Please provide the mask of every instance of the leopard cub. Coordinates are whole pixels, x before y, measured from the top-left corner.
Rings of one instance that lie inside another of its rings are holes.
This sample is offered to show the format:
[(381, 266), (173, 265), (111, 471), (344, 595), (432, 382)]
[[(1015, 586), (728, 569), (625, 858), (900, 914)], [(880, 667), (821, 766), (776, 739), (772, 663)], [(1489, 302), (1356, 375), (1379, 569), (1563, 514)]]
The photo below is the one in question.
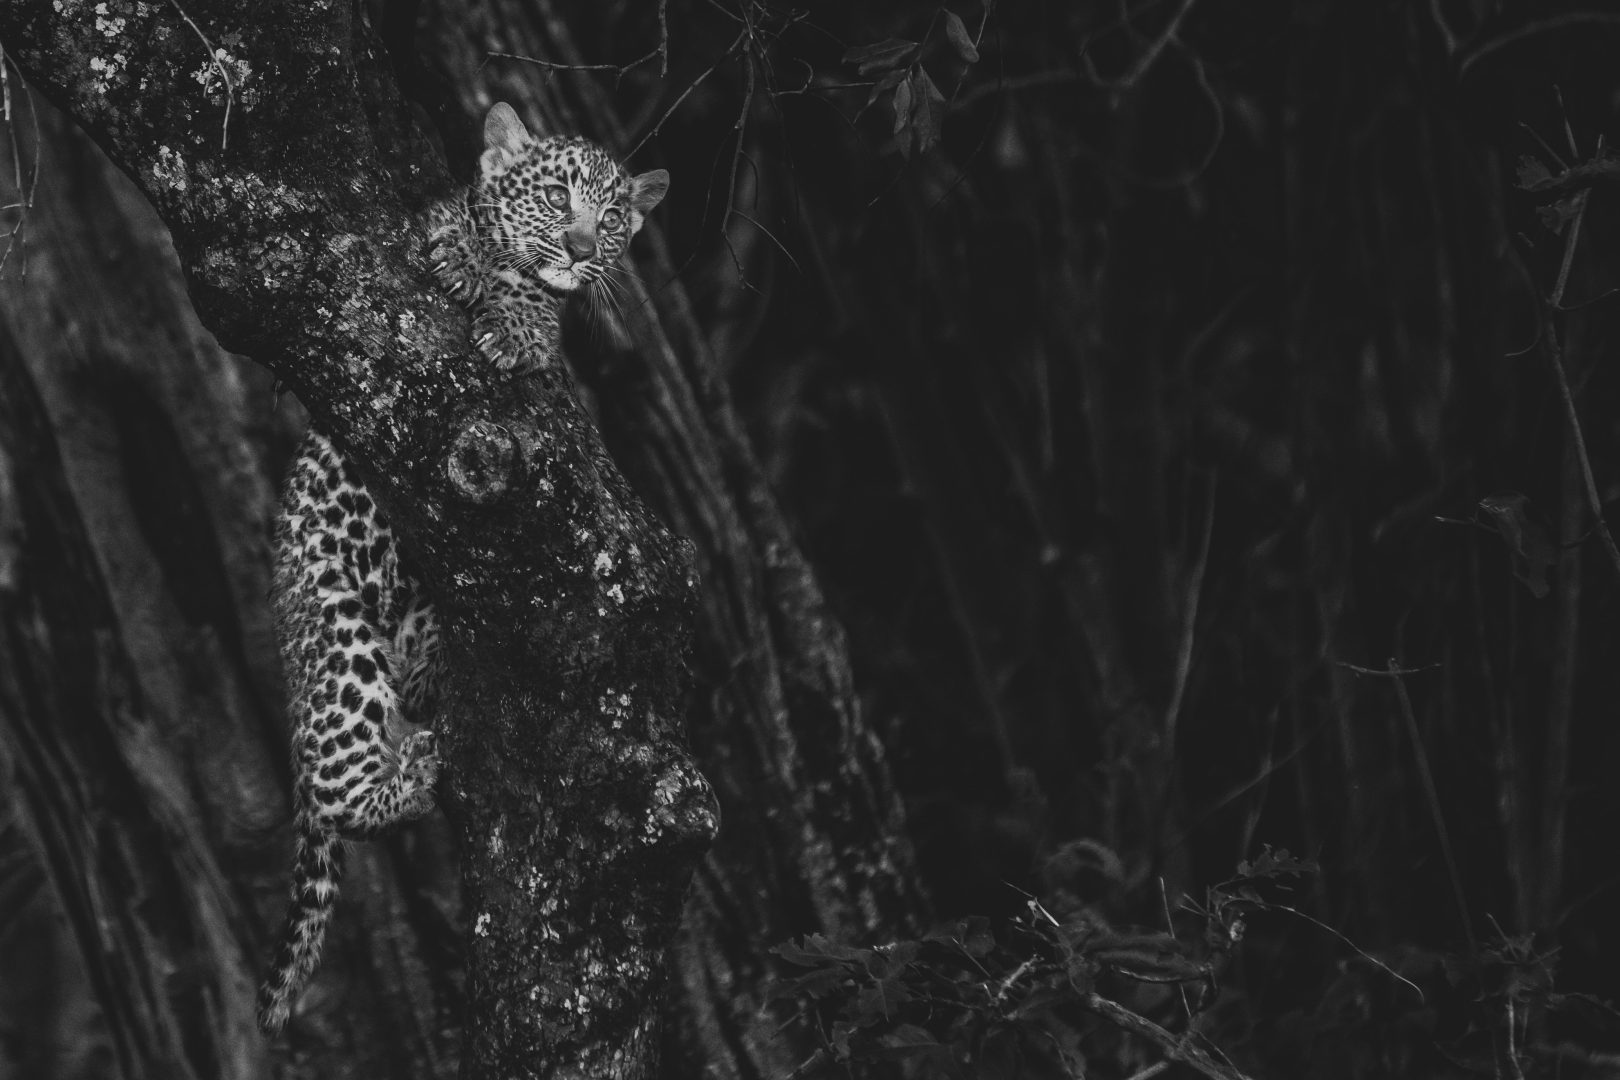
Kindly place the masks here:
[[(259, 1023), (268, 1034), (281, 1030), (319, 957), (341, 878), (344, 840), (368, 839), (430, 811), (439, 768), (431, 722), (438, 675), (438, 625), (425, 590), (402, 563), (387, 522), (358, 475), (324, 434), (309, 432), (286, 485), (276, 537), (274, 606), (292, 723), (296, 848), (291, 903), (275, 960), (259, 996)], [(481, 352), (503, 370), (526, 371), (549, 365), (559, 356), (559, 317), (568, 295), (602, 284), (669, 183), (663, 169), (632, 176), (596, 144), (576, 137), (532, 137), (510, 106), (498, 102), (486, 117), (478, 180), (429, 212), (429, 254), (440, 286), (473, 310), (473, 337)]]
[(668, 189), (668, 173), (660, 169), (632, 176), (598, 145), (578, 137), (531, 135), (509, 104), (496, 103), (487, 114), (478, 182), (464, 193), (438, 206), (431, 219), (430, 259), (442, 286), (474, 312), (473, 337), (484, 354), (503, 370), (527, 370), (548, 365), (557, 357), (561, 310), (569, 294), (597, 286), (608, 287), (629, 242)]

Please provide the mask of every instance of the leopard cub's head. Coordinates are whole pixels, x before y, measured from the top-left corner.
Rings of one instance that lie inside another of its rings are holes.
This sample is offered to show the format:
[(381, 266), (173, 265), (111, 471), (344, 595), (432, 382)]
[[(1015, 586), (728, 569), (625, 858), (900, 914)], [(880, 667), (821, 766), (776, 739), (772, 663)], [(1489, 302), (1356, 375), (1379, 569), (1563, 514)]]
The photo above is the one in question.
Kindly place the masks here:
[(627, 244), (668, 189), (668, 173), (660, 169), (632, 176), (594, 142), (576, 137), (532, 135), (507, 103), (494, 104), (484, 121), (485, 144), (473, 207), (482, 246), (499, 267), (534, 277), (552, 292), (567, 293), (592, 285), (617, 263)]

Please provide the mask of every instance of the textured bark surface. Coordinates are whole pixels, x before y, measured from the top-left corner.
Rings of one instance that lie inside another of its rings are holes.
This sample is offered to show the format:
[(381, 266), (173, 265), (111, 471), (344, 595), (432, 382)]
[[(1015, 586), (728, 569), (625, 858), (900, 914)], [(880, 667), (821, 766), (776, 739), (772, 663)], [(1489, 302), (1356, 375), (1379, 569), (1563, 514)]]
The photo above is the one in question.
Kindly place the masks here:
[[(709, 827), (696, 776), (679, 752), (679, 673), (667, 663), (690, 593), (679, 573), (646, 568), (647, 599), (620, 621), (614, 585), (634, 603), (634, 562), (668, 542), (618, 480), (561, 376), (517, 391), (466, 356), (461, 319), (424, 281), (402, 213), (448, 183), (373, 71), (363, 31), (356, 65), (307, 61), (273, 110), (263, 95), (320, 34), (337, 32), (296, 19), (257, 30), (252, 53), (226, 38), (259, 12), (185, 8), (238, 61), (230, 119), (192, 28), (150, 34), (149, 55), (97, 25), (92, 5), (7, 13), (6, 41), (54, 97), (78, 108), (173, 224), (200, 308), (226, 340), (270, 364), (362, 461), (438, 588), (450, 577), (460, 737), (454, 786), (471, 852), (465, 909), (451, 832), (438, 817), (354, 853), (333, 942), (273, 1068), (279, 1075), (457, 1075), (463, 1005), (504, 1014), (499, 1001), (534, 991), (528, 1030), (485, 1030), (468, 1069), (523, 1070), (569, 1059), (597, 1075), (630, 1068), (664, 969), (618, 933), (655, 940), (670, 933), (670, 885)], [(196, 322), (162, 224), (135, 190), (78, 137), (46, 117), (45, 189), (28, 232), (30, 272), (0, 281), (11, 358), (45, 401), (66, 471), (31, 470), (29, 481), (94, 521), (85, 542), (107, 577), (79, 584), (121, 615), (107, 661), (128, 667), (159, 729), (144, 752), (199, 810), (194, 849), (150, 851), (144, 868), (183, 880), (194, 864), (253, 893), (226, 897), (207, 948), (145, 936), (235, 980), (206, 1020), (175, 998), (144, 1006), (169, 1029), (203, 1023), (206, 1045), (236, 1048), (232, 1066), (202, 1055), (181, 1071), (155, 1050), (124, 1055), (121, 1074), (265, 1076), (271, 1059), (249, 1027), (249, 995), (284, 900), (287, 803), (279, 681), (264, 601), (273, 484), (296, 437), (298, 411), (277, 403), (268, 374), (219, 350)], [(915, 922), (921, 910), (901, 815), (878, 744), (858, 712), (844, 643), (754, 461), (679, 282), (639, 294), (623, 338), (581, 356), (621, 468), (695, 548), (705, 586), (698, 609), (697, 689), (685, 714), (725, 809), (724, 838), (700, 869), (674, 956), (675, 1070), (771, 1076), (804, 1060), (764, 1003), (772, 944), (812, 930), (879, 939)], [(451, 150), (469, 147), (482, 111), (496, 96), (623, 149), (611, 105), (587, 83), (562, 96), (483, 68), (485, 49), (575, 54), (562, 14), (440, 5), (419, 41), (458, 93), (434, 109)], [(636, 245), (644, 281), (671, 282), (675, 272), (655, 221)], [(97, 886), (93, 869), (39, 875), (43, 912), (51, 889)], [(638, 993), (580, 999), (581, 968)], [(115, 784), (118, 756), (78, 764), (90, 788)], [(45, 835), (25, 849), (30, 865), (78, 858)], [(85, 702), (81, 722), (104, 743), (117, 713)], [(53, 549), (63, 526), (23, 522), (18, 534)], [(64, 992), (89, 1010), (108, 1004), (73, 976)], [(537, 652), (545, 689), (508, 677)], [(528, 543), (519, 508), (534, 507), (547, 543)], [(326, 169), (359, 161), (361, 179), (332, 187)], [(648, 824), (663, 844), (628, 843), (625, 823)], [(6, 710), (8, 748), (25, 741), (18, 709)], [(308, 116), (342, 117), (338, 132), (309, 130)], [(50, 256), (78, 259), (77, 270), (50, 273)], [(152, 75), (144, 92), (128, 84), (137, 63)], [(603, 377), (638, 371), (631, 393)], [(340, 104), (359, 85), (371, 110)], [(509, 750), (478, 759), (477, 740)], [(66, 1058), (40, 1075), (74, 1075)], [(100, 948), (79, 934), (63, 950)], [(535, 949), (512, 934), (532, 924)]]
[[(625, 306), (625, 338), (602, 335), (577, 342), (570, 354), (581, 379), (591, 387), (615, 459), (676, 530), (694, 542), (703, 587), (697, 634), (698, 690), (688, 716), (697, 754), (720, 799), (725, 827), (698, 875), (674, 959), (679, 980), (674, 1030), (688, 1041), (682, 1060), (712, 1076), (783, 1075), (810, 1053), (784, 1035), (785, 1016), (764, 1004), (774, 970), (767, 950), (792, 936), (814, 931), (876, 941), (914, 927), (927, 916), (901, 811), (879, 741), (860, 712), (842, 626), (831, 616), (814, 575), (791, 534), (731, 405), (714, 348), (698, 326), (656, 214), (631, 252), (639, 277)], [(601, 37), (617, 16), (550, 3), (438, 1), (427, 18), (438, 85), (456, 88), (445, 128), (464, 126), (494, 99), (507, 100), (565, 130), (585, 133), (623, 154), (632, 144), (603, 79), (574, 73), (541, 79), (531, 63), (487, 60), (490, 54), (512, 54), (566, 66), (600, 62), (576, 44), (580, 36)], [(674, 184), (702, 184), (703, 177), (675, 176)]]
[[(428, 287), (410, 212), (447, 187), (381, 72), (370, 35), (348, 5), (188, 5), (189, 24), (173, 6), (142, 5), (114, 17), (87, 4), (14, 4), (0, 18), (8, 50), (37, 86), (81, 121), (149, 197), (171, 229), (199, 314), (226, 344), (248, 353), (296, 389), (314, 416), (370, 477), (447, 617), (448, 678), (443, 721), (449, 778), (442, 795), (459, 834), (469, 935), (462, 1076), (643, 1075), (655, 1064), (666, 951), (692, 868), (713, 833), (712, 793), (686, 755), (680, 724), (694, 580), (686, 550), (629, 493), (576, 404), (563, 371), (518, 384), (493, 375), (468, 350), (463, 317)], [(508, 432), (522, 462), (499, 499), (468, 499), (449, 465), (459, 436), (480, 423)], [(204, 25), (221, 43), (233, 88), (212, 87), (197, 32)]]

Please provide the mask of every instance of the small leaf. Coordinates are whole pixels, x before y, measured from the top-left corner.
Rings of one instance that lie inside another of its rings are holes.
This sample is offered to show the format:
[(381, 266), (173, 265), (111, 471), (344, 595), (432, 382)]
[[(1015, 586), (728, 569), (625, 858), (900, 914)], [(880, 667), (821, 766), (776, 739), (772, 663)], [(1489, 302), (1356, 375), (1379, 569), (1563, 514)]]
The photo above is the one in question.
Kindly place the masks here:
[(1579, 211), (1582, 197), (1577, 193), (1536, 209), (1538, 218), (1543, 226), (1556, 235), (1562, 235), (1566, 227)]
[(865, 75), (902, 66), (919, 48), (918, 42), (891, 38), (880, 42), (850, 49), (843, 56), (843, 62), (857, 64), (859, 73)]
[(770, 951), (792, 964), (809, 967), (819, 967), (846, 961), (862, 962), (871, 954), (871, 950), (855, 948), (838, 943), (816, 932), (802, 939), (802, 947), (789, 941), (774, 947)]
[(995, 948), (995, 939), (990, 929), (989, 920), (981, 916), (972, 916), (966, 921), (963, 946), (968, 955), (978, 959), (985, 957)]
[(927, 72), (918, 67), (914, 69), (909, 81), (911, 88), (911, 123), (914, 147), (917, 152), (925, 152), (939, 140), (945, 109), (945, 98)]
[(1272, 849), (1270, 845), (1264, 845), (1260, 854), (1253, 862), (1240, 864), (1240, 874), (1248, 877), (1313, 876), (1320, 869), (1314, 860), (1296, 858), (1285, 848)]
[(873, 1049), (869, 1055), (872, 1060), (909, 1061), (930, 1067), (929, 1071), (918, 1075), (961, 1077), (966, 1075), (955, 1051), (940, 1042), (928, 1031), (914, 1024), (903, 1024), (882, 1038), (880, 1046)]
[(770, 951), (784, 960), (795, 965), (809, 967), (819, 967), (829, 962), (824, 955), (804, 949), (790, 941), (774, 946)]
[(902, 940), (887, 947), (886, 953), (893, 969), (897, 970), (916, 960), (921, 948), (919, 942)]
[(840, 965), (816, 970), (789, 980), (778, 980), (773, 984), (768, 997), (772, 1001), (805, 996), (817, 1001), (845, 987), (851, 982), (847, 970)]
[(850, 1040), (856, 1029), (854, 1025), (844, 1021), (839, 1021), (834, 1023), (830, 1040), (835, 1058), (840, 1061), (847, 1061), (850, 1057)]
[(819, 933), (812, 933), (804, 939), (806, 949), (838, 960), (859, 962), (864, 962), (872, 950), (845, 945)]
[(1552, 175), (1545, 165), (1536, 158), (1526, 155), (1521, 156), (1517, 170), (1518, 186), (1523, 190), (1535, 190), (1552, 180)]
[(1549, 593), (1547, 574), (1557, 558), (1557, 548), (1551, 539), (1550, 530), (1539, 521), (1527, 497), (1520, 493), (1510, 491), (1492, 494), (1481, 500), (1478, 505), (1501, 535), (1509, 550), (1514, 574), (1538, 600)]
[(945, 26), (947, 39), (964, 62), (971, 64), (979, 61), (979, 53), (970, 36), (962, 19), (954, 12), (948, 10), (945, 14), (946, 21)]
[(913, 996), (908, 987), (898, 979), (881, 979), (861, 990), (857, 996), (850, 1012), (851, 1018), (864, 1027), (882, 1021), (887, 1021), (898, 1007), (912, 1000)]
[[(893, 100), (894, 120), (893, 134), (899, 135), (911, 121), (912, 101), (911, 81), (907, 80), (896, 87)], [(909, 140), (901, 145), (908, 145)]]
[(887, 73), (874, 85), (867, 101), (866, 107), (872, 106), (882, 94), (895, 88), (905, 79), (906, 74), (905, 70), (894, 70)]

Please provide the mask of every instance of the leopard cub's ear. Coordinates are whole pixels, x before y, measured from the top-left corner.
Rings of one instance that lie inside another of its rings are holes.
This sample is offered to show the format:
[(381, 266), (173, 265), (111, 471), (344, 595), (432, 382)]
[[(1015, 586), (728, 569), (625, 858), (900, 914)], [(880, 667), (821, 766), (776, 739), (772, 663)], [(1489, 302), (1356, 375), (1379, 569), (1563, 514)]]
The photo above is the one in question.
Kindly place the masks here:
[(656, 169), (632, 177), (629, 182), (631, 208), (638, 213), (644, 215), (652, 210), (665, 197), (669, 184), (669, 173), (663, 169)]
[(480, 159), (480, 165), (485, 176), (501, 171), (524, 153), (532, 141), (530, 134), (513, 108), (505, 102), (497, 102), (488, 112), (484, 125), (485, 150)]

